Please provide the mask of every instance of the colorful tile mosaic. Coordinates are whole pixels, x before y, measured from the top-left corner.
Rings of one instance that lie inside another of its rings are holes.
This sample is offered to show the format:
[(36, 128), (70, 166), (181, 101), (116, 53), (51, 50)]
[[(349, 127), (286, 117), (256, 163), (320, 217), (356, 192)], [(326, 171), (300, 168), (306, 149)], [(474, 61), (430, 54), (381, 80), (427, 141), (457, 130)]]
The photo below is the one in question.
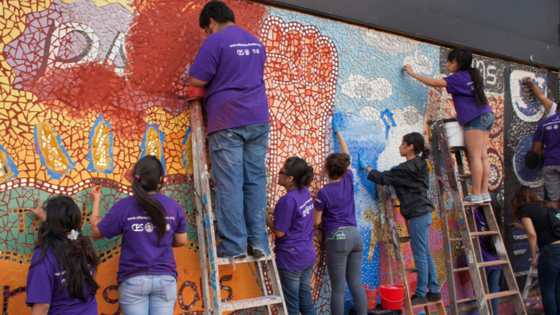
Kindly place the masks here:
[[(206, 0), (24, 0), (0, 2), (0, 22), (2, 33), (0, 44), (0, 237), (0, 281), (3, 291), (3, 314), (28, 314), (30, 309), (24, 306), (26, 275), (35, 240), (37, 221), (27, 209), (54, 194), (70, 195), (82, 209), (84, 231), (88, 234), (91, 206), (87, 191), (98, 184), (103, 186), (103, 212), (107, 211), (114, 202), (131, 194), (129, 171), (138, 159), (147, 154), (157, 155), (165, 166), (163, 193), (179, 201), (187, 212), (189, 244), (184, 248), (174, 250), (179, 270), (176, 314), (202, 314), (201, 285), (192, 179), (192, 156), (189, 133), (190, 112), (185, 97), (188, 90), (188, 70), (205, 36), (198, 24), (198, 15)], [(327, 154), (339, 147), (331, 135), (330, 120), (333, 116), (340, 120), (353, 160), (358, 227), (365, 243), (362, 278), (364, 284), (375, 286), (387, 282), (387, 268), (381, 239), (376, 187), (359, 170), (356, 153), (363, 147), (372, 166), (385, 171), (405, 160), (397, 154), (403, 134), (414, 131), (426, 133), (426, 120), (454, 115), (451, 98), (444, 89), (430, 89), (403, 73), (402, 66), (409, 63), (417, 72), (434, 77), (444, 77), (447, 49), (397, 36), (308, 15), (236, 0), (226, 0), (235, 12), (237, 24), (259, 37), (268, 51), (265, 72), (271, 123), (267, 169), (268, 173), (267, 192), (270, 206), (285, 192), (276, 184), (279, 165), (289, 156), (298, 155), (315, 168), (315, 180), (310, 188), (313, 194), (327, 181), (322, 168)], [(492, 165), (491, 189), (494, 199), (503, 200), (520, 182), (540, 186), (536, 175), (520, 168), (516, 159), (527, 150), (527, 138), (543, 115), (541, 108), (519, 82), (520, 76), (531, 75), (550, 96), (558, 97), (557, 74), (476, 55), (475, 65), (483, 73), (489, 99), (496, 116), (496, 123), (491, 135), (489, 154)], [(93, 243), (102, 260), (97, 279), (101, 286), (98, 296), (100, 314), (119, 314), (116, 277), (120, 252), (120, 237)], [(225, 298), (234, 300), (260, 295), (250, 268), (223, 266), (221, 284)], [(329, 314), (330, 284), (321, 232), (317, 231), (315, 241), (318, 259), (312, 280), (314, 301), (319, 314)], [(449, 224), (452, 236), (458, 236), (458, 226), (453, 217), (445, 223), (434, 213), (430, 242), (444, 299), (448, 300), (440, 224)], [(515, 267), (519, 275), (525, 273), (526, 238), (506, 230), (512, 242), (510, 257), (518, 257)], [(460, 298), (471, 295), (472, 287), (468, 278), (460, 275), (454, 279)], [(451, 249), (457, 266), (465, 263), (458, 245)], [(408, 245), (403, 248), (407, 267), (413, 267), (412, 253)], [(403, 217), (397, 214), (399, 233), (406, 233)], [(508, 221), (508, 198), (504, 199), (505, 218)], [(261, 314), (262, 309), (236, 313)], [(409, 282), (415, 285), (415, 275), (409, 275)], [(433, 189), (429, 197), (436, 200)]]

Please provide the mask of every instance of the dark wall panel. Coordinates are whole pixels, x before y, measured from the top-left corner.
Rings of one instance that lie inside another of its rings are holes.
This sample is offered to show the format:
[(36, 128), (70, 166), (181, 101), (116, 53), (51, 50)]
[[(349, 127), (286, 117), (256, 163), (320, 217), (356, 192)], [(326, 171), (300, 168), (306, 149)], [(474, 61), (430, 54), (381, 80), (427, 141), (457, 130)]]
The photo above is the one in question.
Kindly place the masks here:
[(560, 0), (523, 1), (519, 0), (475, 0), (469, 1), (423, 0), (417, 1), (399, 0), (259, 0), (259, 2), (291, 7), (298, 10), (313, 11), (318, 14), (370, 25), (408, 34), (430, 40), (469, 47), (475, 50), (560, 69), (560, 38), (559, 34), (560, 16)]

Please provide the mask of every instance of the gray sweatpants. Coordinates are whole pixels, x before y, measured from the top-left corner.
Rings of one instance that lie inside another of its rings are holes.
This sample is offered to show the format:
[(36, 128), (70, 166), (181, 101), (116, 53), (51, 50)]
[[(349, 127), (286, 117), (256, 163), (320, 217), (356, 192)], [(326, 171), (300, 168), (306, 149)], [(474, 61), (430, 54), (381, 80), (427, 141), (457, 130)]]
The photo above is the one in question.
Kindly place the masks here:
[[(344, 296), (347, 282), (355, 304), (357, 315), (367, 315), (367, 298), (363, 287), (361, 283), (361, 266), (364, 248), (363, 242), (360, 234), (356, 227), (342, 227), (326, 235), (327, 266), (332, 288), (331, 305), (331, 311), (332, 315), (344, 315)], [(345, 238), (336, 237), (344, 233)]]

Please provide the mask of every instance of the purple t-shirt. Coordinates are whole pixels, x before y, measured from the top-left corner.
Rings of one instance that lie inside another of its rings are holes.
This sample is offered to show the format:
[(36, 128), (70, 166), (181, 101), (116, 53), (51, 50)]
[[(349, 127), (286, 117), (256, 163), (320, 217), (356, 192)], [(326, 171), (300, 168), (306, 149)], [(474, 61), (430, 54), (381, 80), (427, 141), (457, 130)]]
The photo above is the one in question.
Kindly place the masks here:
[(474, 94), (474, 87), (472, 77), (468, 71), (460, 71), (443, 79), (447, 82), (447, 91), (451, 94), (457, 116), (458, 123), (462, 126), (467, 123), (483, 114), (492, 112), (491, 107), (487, 104), (482, 108), (477, 105)]
[(290, 191), (280, 198), (274, 210), (274, 227), (285, 234), (282, 238), (276, 238), (274, 251), (276, 255), (276, 261), (278, 268), (294, 271), (302, 271), (313, 265), (316, 260), (316, 256), (313, 241), (314, 232), (313, 221), (313, 201), (311, 195), (306, 187), (302, 187), (301, 191), (294, 189)]
[[(61, 266), (59, 261), (53, 253), (49, 250), (44, 259), (37, 263), (40, 259), (42, 254), (42, 248), (36, 248), (33, 254), (27, 278), (26, 299), (26, 303), (29, 307), (36, 303), (43, 303), (50, 304), (48, 314), (65, 315), (72, 315), (76, 314), (89, 315), (98, 315), (96, 298), (91, 289), (86, 283), (87, 289), (86, 290), (87, 301), (73, 300), (69, 295), (67, 290), (58, 291), (66, 279), (66, 271), (61, 271)], [(93, 268), (90, 274), (94, 274)]]
[(545, 151), (544, 158), (544, 166), (555, 166), (560, 165), (560, 112), (549, 117), (540, 123), (537, 129), (534, 134), (533, 142), (540, 142), (544, 144)]
[(122, 234), (121, 249), (117, 279), (119, 283), (135, 276), (152, 274), (161, 275), (169, 275), (177, 277), (176, 264), (172, 247), (174, 233), (181, 234), (186, 233), (186, 218), (184, 209), (178, 202), (171, 198), (161, 194), (153, 194), (152, 196), (159, 200), (166, 210), (167, 230), (158, 247), (158, 236), (152, 221), (137, 202), (134, 195), (120, 200), (114, 204), (103, 219), (98, 225), (98, 229), (104, 237), (109, 238)]
[(340, 227), (347, 226), (357, 226), (355, 210), (353, 180), (353, 173), (350, 168), (345, 175), (337, 182), (330, 183), (324, 186), (317, 194), (314, 205), (315, 209), (319, 211), (323, 211), (322, 218), (324, 235), (327, 235)]
[(265, 48), (257, 38), (238, 26), (233, 25), (211, 35), (204, 41), (189, 71), (190, 76), (208, 83), (205, 87), (205, 106), (208, 116), (208, 133), (226, 129), (262, 123), (269, 123), (268, 104), (264, 79), (264, 66), (266, 58)]
[[(479, 237), (480, 246), (481, 250), (481, 253), (483, 257), (483, 261), (487, 262), (488, 261), (493, 261), (500, 260), (498, 254), (494, 254), (486, 245), (486, 236), (481, 236), (483, 237)], [(474, 214), (477, 230), (481, 232), (488, 230), (487, 223), (483, 214), (480, 210), (474, 208)], [(485, 267), (486, 270), (501, 270), (503, 266), (499, 265), (493, 266)]]

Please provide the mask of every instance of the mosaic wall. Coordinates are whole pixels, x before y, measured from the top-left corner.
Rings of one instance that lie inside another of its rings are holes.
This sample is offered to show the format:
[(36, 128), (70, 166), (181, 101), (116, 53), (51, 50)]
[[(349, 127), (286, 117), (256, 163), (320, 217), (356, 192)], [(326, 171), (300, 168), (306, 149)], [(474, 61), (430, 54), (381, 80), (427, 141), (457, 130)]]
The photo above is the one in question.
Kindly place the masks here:
[[(128, 172), (139, 158), (147, 154), (157, 155), (165, 164), (165, 194), (176, 199), (184, 206), (189, 223), (189, 245), (174, 252), (179, 268), (177, 314), (200, 314), (202, 309), (200, 272), (193, 204), (192, 177), (188, 174), (190, 145), (186, 142), (190, 113), (184, 97), (188, 87), (188, 70), (205, 35), (198, 25), (198, 14), (206, 0), (42, 0), (0, 2), (0, 24), (2, 30), (0, 64), (0, 280), (3, 294), (2, 314), (29, 314), (29, 308), (25, 307), (25, 278), (34, 244), (37, 222), (27, 208), (34, 206), (34, 199), (63, 194), (73, 197), (83, 210), (85, 233), (89, 233), (90, 204), (86, 194), (93, 185), (103, 184), (103, 211), (107, 211), (115, 201), (131, 194)], [(284, 191), (276, 184), (278, 167), (288, 156), (297, 155), (306, 159), (316, 169), (316, 178), (311, 188), (313, 195), (327, 181), (321, 167), (326, 155), (339, 147), (331, 137), (330, 118), (339, 119), (353, 159), (358, 226), (366, 247), (363, 263), (362, 283), (375, 286), (389, 281), (380, 235), (377, 194), (374, 186), (357, 167), (357, 152), (363, 149), (372, 166), (384, 171), (405, 160), (397, 154), (402, 136), (412, 131), (425, 132), (427, 119), (454, 115), (451, 99), (444, 89), (430, 89), (403, 73), (402, 66), (410, 63), (416, 72), (433, 77), (445, 76), (446, 49), (392, 35), (298, 13), (231, 0), (227, 2), (235, 11), (237, 24), (261, 38), (268, 53), (265, 76), (270, 107), (271, 131), (267, 161), (268, 177), (267, 193), (272, 207)], [(489, 152), (492, 164), (491, 190), (494, 198), (501, 200), (508, 224), (508, 195), (521, 183), (541, 188), (537, 173), (522, 168), (517, 159), (527, 148), (527, 138), (543, 115), (540, 105), (519, 86), (519, 78), (529, 73), (556, 100), (558, 95), (557, 74), (478, 56), (475, 64), (483, 72), (488, 94), (497, 122), (492, 132)], [(98, 296), (100, 314), (119, 314), (116, 277), (120, 245), (119, 237), (93, 243), (103, 259), (97, 277), (102, 289)], [(257, 296), (259, 291), (250, 268), (240, 265), (234, 272), (230, 266), (221, 266), (223, 296), (230, 300)], [(313, 279), (313, 297), (320, 314), (329, 314), (330, 287), (320, 231), (315, 238), (318, 258)], [(441, 221), (435, 212), (430, 240), (444, 299), (449, 302), (441, 236)], [(507, 230), (506, 239), (516, 262), (515, 270), (521, 276), (526, 269), (526, 239)], [(460, 299), (471, 294), (469, 277), (454, 278)], [(408, 244), (403, 250), (407, 266), (414, 265)], [(453, 250), (457, 265), (465, 263), (458, 247)], [(458, 235), (458, 225), (450, 219), (451, 233)], [(402, 217), (398, 216), (400, 231), (406, 233)], [(409, 274), (409, 281), (414, 286), (415, 276)], [(435, 191), (429, 195), (435, 201)]]

